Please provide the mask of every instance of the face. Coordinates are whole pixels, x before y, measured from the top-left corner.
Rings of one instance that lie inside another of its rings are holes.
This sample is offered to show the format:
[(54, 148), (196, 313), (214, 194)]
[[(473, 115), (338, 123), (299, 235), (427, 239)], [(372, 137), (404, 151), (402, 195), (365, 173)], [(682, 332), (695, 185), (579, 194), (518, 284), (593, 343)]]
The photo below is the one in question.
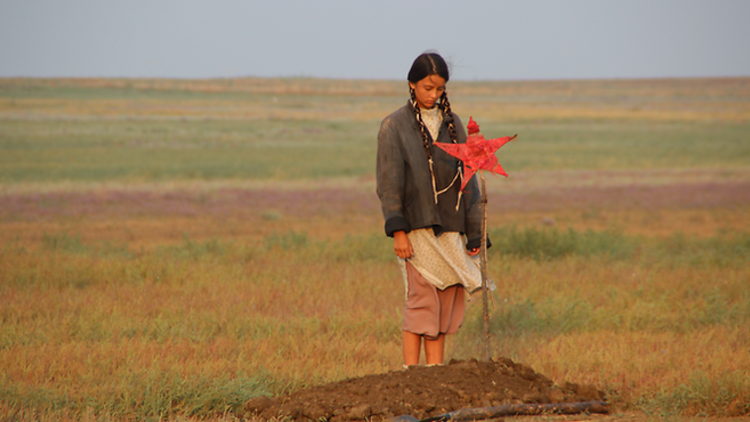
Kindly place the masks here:
[(415, 83), (409, 83), (410, 86), (414, 91), (417, 103), (420, 108), (426, 109), (430, 109), (434, 107), (441, 96), (444, 92), (446, 83), (445, 79), (438, 75), (434, 74), (435, 75), (430, 75)]

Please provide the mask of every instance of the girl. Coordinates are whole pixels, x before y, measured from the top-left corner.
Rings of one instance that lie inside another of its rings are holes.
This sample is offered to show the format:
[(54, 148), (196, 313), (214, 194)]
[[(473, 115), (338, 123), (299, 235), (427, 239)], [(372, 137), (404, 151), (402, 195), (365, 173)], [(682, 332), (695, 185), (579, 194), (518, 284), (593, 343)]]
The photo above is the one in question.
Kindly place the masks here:
[(404, 366), (418, 365), (423, 339), (427, 365), (443, 364), (445, 335), (456, 332), (463, 320), (464, 306), (464, 288), (472, 292), (481, 287), (481, 271), (472, 258), (479, 253), (481, 238), (481, 195), (475, 177), (468, 183), (464, 192), (460, 190), (463, 178), (463, 164), (433, 144), (437, 142), (465, 143), (466, 135), (459, 117), (452, 113), (446, 90), (449, 74), (446, 62), (437, 53), (424, 53), (415, 59), (407, 77), (411, 99), (406, 104), (384, 119), (378, 135), (377, 190), (385, 220), (385, 233), (394, 239), (394, 248), (404, 277), (406, 298), (402, 329)]

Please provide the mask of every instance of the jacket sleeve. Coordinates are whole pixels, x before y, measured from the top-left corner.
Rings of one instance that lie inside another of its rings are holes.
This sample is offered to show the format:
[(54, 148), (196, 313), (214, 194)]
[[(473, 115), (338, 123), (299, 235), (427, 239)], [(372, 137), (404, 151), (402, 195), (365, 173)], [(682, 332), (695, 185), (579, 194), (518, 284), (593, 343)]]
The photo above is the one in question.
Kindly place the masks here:
[(481, 193), (476, 173), (467, 184), (462, 200), (463, 200), (466, 211), (465, 216), (465, 223), (467, 243), (467, 249), (471, 249), (480, 247), (482, 230), (481, 226), (484, 215), (481, 199)]
[(404, 215), (403, 204), (405, 184), (405, 161), (394, 121), (389, 117), (382, 122), (378, 137), (378, 144), (376, 172), (377, 193), (379, 197), (385, 222), (385, 229), (386, 235), (392, 237), (394, 232), (401, 231), (410, 232), (410, 226)]
[[(481, 201), (481, 192), (477, 178), (480, 177), (475, 174), (467, 185), (467, 192), (465, 192), (463, 200), (466, 207), (466, 221), (465, 219), (467, 241), (466, 248), (472, 249), (481, 247), (481, 238), (482, 231), (481, 227), (484, 214), (483, 205)], [(487, 235), (487, 247), (488, 249), (493, 245)]]

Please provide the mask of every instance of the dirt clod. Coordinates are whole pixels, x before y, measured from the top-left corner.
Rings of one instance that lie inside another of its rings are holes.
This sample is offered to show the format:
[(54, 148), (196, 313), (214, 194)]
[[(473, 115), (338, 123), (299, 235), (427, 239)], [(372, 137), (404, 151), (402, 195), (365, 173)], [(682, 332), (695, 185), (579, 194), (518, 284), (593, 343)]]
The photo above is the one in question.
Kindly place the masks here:
[(604, 394), (593, 386), (565, 382), (561, 387), (555, 386), (551, 380), (528, 367), (505, 358), (501, 358), (490, 362), (470, 361), (452, 361), (444, 366), (414, 367), (404, 370), (366, 376), (299, 390), (287, 396), (255, 398), (246, 403), (245, 410), (266, 420), (275, 417), (281, 417), (303, 421), (380, 421), (395, 416), (409, 414), (419, 419), (439, 415), (464, 408), (498, 406), (506, 404), (527, 403), (554, 403), (604, 400)]

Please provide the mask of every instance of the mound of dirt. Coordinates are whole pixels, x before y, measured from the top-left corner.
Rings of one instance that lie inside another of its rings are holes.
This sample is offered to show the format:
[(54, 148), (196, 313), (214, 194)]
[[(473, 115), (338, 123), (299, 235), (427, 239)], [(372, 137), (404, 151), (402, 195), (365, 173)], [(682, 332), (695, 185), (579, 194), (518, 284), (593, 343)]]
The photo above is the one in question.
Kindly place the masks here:
[(522, 403), (565, 403), (604, 400), (604, 393), (592, 386), (567, 383), (557, 386), (549, 379), (528, 367), (504, 358), (488, 362), (472, 361), (452, 361), (444, 366), (414, 367), (404, 370), (366, 376), (300, 390), (286, 396), (254, 398), (246, 403), (245, 410), (251, 415), (255, 415), (265, 420), (277, 417), (303, 421), (327, 420), (331, 422), (356, 421), (380, 421), (395, 416), (408, 414), (420, 419), (443, 414), (465, 408), (486, 407)]

